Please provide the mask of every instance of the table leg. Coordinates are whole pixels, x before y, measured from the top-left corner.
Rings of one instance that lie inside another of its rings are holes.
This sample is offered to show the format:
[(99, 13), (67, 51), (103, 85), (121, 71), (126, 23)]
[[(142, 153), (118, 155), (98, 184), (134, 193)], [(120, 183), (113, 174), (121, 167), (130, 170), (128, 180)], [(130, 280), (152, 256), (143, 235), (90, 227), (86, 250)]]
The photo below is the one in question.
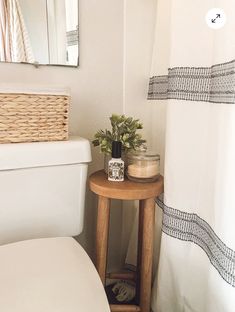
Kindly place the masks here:
[(136, 297), (138, 300), (139, 302), (140, 296), (140, 290), (141, 272), (142, 253), (143, 231), (143, 222), (144, 206), (144, 202), (145, 201), (141, 200), (139, 202), (139, 214), (138, 237), (138, 245), (137, 264), (137, 269), (136, 274), (137, 272), (136, 289)]
[(142, 201), (141, 205), (142, 209), (142, 219), (143, 217), (142, 224), (143, 228), (142, 229), (142, 255), (140, 271), (140, 305), (141, 311), (146, 312), (150, 312), (151, 298), (152, 276), (153, 252), (154, 233), (155, 215), (155, 203), (154, 198), (149, 198), (151, 199), (146, 199)]
[(98, 200), (98, 208), (97, 221), (96, 242), (96, 267), (100, 277), (103, 284), (105, 284), (106, 269), (107, 261), (108, 238), (109, 227), (110, 207), (110, 199), (99, 195)]

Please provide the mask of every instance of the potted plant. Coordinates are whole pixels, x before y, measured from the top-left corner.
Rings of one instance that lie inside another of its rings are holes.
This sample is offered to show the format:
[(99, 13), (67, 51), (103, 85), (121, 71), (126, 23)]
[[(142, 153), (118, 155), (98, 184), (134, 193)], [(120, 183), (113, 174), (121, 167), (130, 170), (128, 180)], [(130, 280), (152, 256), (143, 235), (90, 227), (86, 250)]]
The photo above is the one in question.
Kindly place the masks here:
[(92, 142), (94, 146), (100, 146), (100, 150), (105, 156), (105, 163), (104, 167), (107, 174), (107, 168), (108, 162), (111, 157), (112, 147), (112, 141), (120, 141), (122, 144), (122, 157), (125, 162), (125, 157), (128, 152), (137, 150), (141, 148), (147, 140), (142, 139), (142, 136), (136, 131), (143, 128), (143, 126), (138, 119), (135, 119), (131, 117), (127, 117), (124, 115), (120, 115), (114, 114), (109, 118), (111, 125), (111, 130), (106, 129), (104, 130), (98, 130), (94, 137), (94, 139)]

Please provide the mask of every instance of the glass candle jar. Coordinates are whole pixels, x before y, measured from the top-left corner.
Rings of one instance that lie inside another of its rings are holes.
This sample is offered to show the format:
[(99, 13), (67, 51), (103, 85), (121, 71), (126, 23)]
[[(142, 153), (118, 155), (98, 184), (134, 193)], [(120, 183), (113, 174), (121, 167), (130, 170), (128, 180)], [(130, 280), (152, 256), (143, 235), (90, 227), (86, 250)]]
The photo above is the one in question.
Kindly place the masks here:
[(153, 182), (157, 180), (160, 174), (160, 157), (158, 154), (154, 153), (145, 152), (142, 152), (138, 153), (128, 154), (128, 160), (127, 177), (131, 180), (137, 182)]

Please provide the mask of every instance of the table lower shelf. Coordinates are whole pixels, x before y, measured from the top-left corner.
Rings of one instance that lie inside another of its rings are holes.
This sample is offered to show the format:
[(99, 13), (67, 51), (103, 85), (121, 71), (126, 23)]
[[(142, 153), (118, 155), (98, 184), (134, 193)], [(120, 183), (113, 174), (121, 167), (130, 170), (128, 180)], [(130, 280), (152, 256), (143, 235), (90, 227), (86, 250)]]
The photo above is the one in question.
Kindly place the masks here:
[(106, 274), (106, 278), (119, 280), (131, 280), (136, 281), (136, 272), (130, 271), (125, 271), (121, 272), (116, 272), (108, 273)]
[(141, 310), (139, 306), (135, 305), (112, 305), (111, 303), (110, 307), (111, 311), (114, 312), (141, 312)]

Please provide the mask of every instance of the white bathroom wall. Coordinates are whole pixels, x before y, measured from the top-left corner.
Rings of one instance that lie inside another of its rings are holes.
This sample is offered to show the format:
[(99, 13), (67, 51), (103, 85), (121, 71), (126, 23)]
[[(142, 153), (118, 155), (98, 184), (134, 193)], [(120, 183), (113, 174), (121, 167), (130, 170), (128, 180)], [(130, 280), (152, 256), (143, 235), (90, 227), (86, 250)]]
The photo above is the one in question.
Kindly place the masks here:
[[(86, 138), (91, 139), (93, 135), (99, 128), (105, 128), (108, 124), (108, 118), (113, 112), (122, 113), (122, 106), (123, 94), (122, 90), (123, 84), (122, 80), (123, 76), (123, 5), (122, 1), (112, 0), (79, 0), (80, 14), (80, 64), (79, 68), (50, 67), (43, 66), (37, 69), (31, 65), (13, 64), (0, 63), (0, 83), (17, 83), (29, 85), (34, 84), (53, 86), (67, 86), (71, 88), (72, 100), (70, 118), (70, 133), (82, 136)], [(80, 240), (88, 252), (92, 255), (95, 229), (94, 224), (95, 213), (96, 209), (95, 204), (95, 198), (89, 191), (87, 195), (85, 229)], [(113, 221), (111, 237), (111, 250), (119, 250), (120, 242), (120, 224)], [(90, 172), (102, 168), (103, 164), (103, 160), (97, 149), (93, 150), (93, 162), (90, 166)], [(115, 209), (113, 213), (113, 217), (121, 222), (121, 210)], [(118, 256), (113, 258), (115, 263), (116, 259)]]
[[(157, 105), (146, 100), (151, 62), (156, 0), (79, 0), (80, 20), (79, 24), (80, 34), (80, 68), (46, 67), (41, 67), (37, 69), (30, 65), (0, 64), (0, 83), (8, 83), (43, 84), (57, 86), (67, 86), (71, 88), (72, 101), (70, 119), (70, 133), (82, 136), (91, 139), (96, 130), (108, 126), (108, 117), (113, 113), (123, 113), (140, 118), (144, 125), (143, 135), (148, 141), (150, 145), (154, 145), (154, 121), (152, 117), (153, 109)], [(128, 243), (130, 231), (133, 223), (133, 204), (124, 206), (124, 210), (120, 207), (121, 202), (115, 202), (112, 209), (109, 259), (110, 267), (117, 268), (123, 262)], [(93, 255), (94, 247), (96, 204), (96, 197), (88, 191), (87, 196), (85, 226), (84, 233), (78, 238), (90, 255)], [(103, 157), (96, 149), (92, 148), (93, 161), (89, 169), (90, 173), (103, 167)], [(162, 112), (154, 111), (159, 117), (164, 116), (164, 108)]]
[[(143, 136), (147, 141), (148, 148), (155, 151), (161, 155), (161, 170), (163, 173), (164, 165), (164, 141), (165, 113), (166, 109), (165, 104), (154, 101), (147, 101), (148, 84), (150, 75), (153, 49), (153, 42), (155, 30), (155, 24), (157, 0), (125, 0), (125, 19), (124, 54), (125, 71), (124, 76), (125, 82), (124, 95), (125, 93), (124, 104), (124, 109), (126, 114), (140, 119), (143, 123), (144, 127), (142, 131)], [(139, 203), (125, 202), (123, 212), (123, 232), (122, 246), (123, 256), (122, 260), (124, 261), (129, 241), (127, 238), (129, 238), (136, 212), (135, 206)]]
[(126, 0), (125, 33), (125, 81), (125, 113), (140, 118), (144, 126), (142, 133), (150, 144), (151, 138), (151, 126), (149, 122), (151, 119), (151, 111), (150, 109), (151, 103), (147, 100), (148, 84), (151, 66), (152, 52), (153, 44), (154, 26), (157, 0), (148, 0), (144, 1), (140, 0)]
[[(164, 157), (164, 134), (165, 112), (165, 102), (161, 103), (158, 101), (151, 101), (147, 100), (148, 86), (151, 69), (152, 58), (156, 16), (157, 0), (148, 0), (144, 1), (140, 0), (126, 0), (126, 4), (125, 43), (125, 91), (125, 96), (124, 109), (126, 114), (135, 116), (143, 122), (144, 128), (142, 131), (143, 135), (147, 141), (148, 148), (153, 150), (161, 154), (162, 158)], [(164, 159), (162, 159), (162, 164), (161, 169), (163, 173)], [(165, 36), (163, 32), (161, 36)]]

